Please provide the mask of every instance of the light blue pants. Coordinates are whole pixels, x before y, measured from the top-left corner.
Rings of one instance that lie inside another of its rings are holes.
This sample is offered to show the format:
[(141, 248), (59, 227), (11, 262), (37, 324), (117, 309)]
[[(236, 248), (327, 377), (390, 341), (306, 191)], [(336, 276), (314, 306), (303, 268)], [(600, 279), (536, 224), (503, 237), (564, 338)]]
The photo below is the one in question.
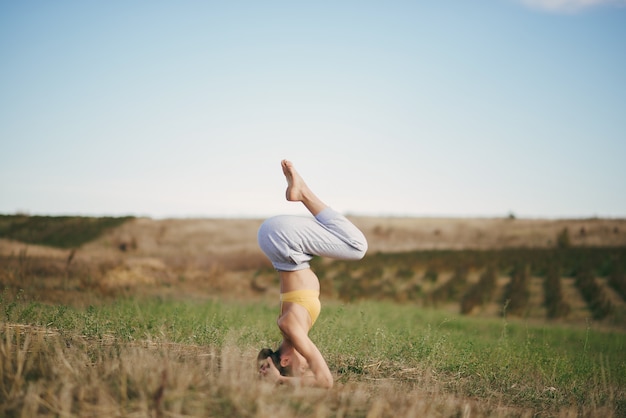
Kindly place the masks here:
[(328, 207), (314, 217), (308, 216), (281, 215), (269, 218), (260, 227), (258, 233), (258, 242), (260, 247), (270, 260), (275, 269), (282, 271), (294, 271), (309, 268), (309, 261), (315, 256), (322, 256), (336, 259), (355, 260), (361, 259), (367, 250), (367, 240), (361, 231), (344, 216)]

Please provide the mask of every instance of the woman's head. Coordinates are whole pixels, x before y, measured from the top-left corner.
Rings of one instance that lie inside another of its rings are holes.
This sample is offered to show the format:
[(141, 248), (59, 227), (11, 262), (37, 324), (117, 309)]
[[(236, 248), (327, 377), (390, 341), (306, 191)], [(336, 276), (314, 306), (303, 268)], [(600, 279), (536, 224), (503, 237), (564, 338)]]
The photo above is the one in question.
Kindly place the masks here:
[[(274, 365), (281, 375), (286, 376), (293, 376), (291, 365), (286, 365), (284, 367), (281, 363), (281, 357), (280, 347), (275, 351), (270, 348), (265, 348), (260, 351), (257, 357), (257, 368), (260, 369), (266, 364), (268, 358), (270, 358)], [(282, 363), (285, 363), (284, 360)]]

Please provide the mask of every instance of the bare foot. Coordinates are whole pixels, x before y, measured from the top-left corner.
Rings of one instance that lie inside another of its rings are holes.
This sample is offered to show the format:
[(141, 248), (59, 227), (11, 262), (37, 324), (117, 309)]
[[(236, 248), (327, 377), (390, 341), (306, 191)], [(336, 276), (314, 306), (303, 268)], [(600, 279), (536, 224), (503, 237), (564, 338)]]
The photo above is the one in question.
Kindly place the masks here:
[(327, 207), (310, 189), (295, 169), (292, 163), (287, 160), (282, 160), (281, 165), (288, 184), (286, 191), (286, 200), (294, 202), (302, 202), (307, 209), (315, 216)]
[(281, 163), (282, 169), (287, 181), (288, 185), (286, 192), (286, 199), (289, 201), (301, 201), (305, 198), (305, 194), (308, 192), (308, 187), (296, 170), (291, 162), (287, 160), (282, 160)]

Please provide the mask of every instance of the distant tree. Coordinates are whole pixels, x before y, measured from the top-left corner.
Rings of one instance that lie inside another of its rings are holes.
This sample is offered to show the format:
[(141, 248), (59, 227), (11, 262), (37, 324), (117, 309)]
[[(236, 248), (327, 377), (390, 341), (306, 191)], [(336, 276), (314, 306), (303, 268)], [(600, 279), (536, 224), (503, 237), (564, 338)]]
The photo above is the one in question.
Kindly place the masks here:
[(616, 260), (611, 272), (609, 276), (609, 285), (613, 287), (620, 295), (625, 302), (626, 300), (626, 275), (623, 266)]
[(529, 267), (524, 263), (520, 263), (515, 266), (511, 274), (509, 282), (505, 288), (504, 295), (504, 303), (508, 305), (508, 312), (515, 315), (522, 315), (525, 313), (530, 295), (529, 286)]
[(568, 228), (564, 228), (557, 236), (556, 243), (557, 243), (557, 247), (563, 249), (571, 247), (571, 242)]
[(603, 289), (596, 281), (590, 266), (585, 266), (577, 272), (575, 279), (575, 284), (583, 297), (592, 313), (594, 319), (602, 319), (609, 315), (612, 311), (612, 306)]
[(563, 299), (563, 295), (561, 286), (560, 269), (558, 265), (552, 264), (549, 267), (543, 284), (544, 288), (544, 304), (547, 309), (547, 314), (548, 318), (554, 318), (565, 317), (569, 313), (570, 307)]
[(471, 286), (463, 296), (461, 300), (461, 314), (468, 314), (472, 311), (474, 307), (482, 305), (490, 300), (494, 291), (496, 283), (496, 278), (495, 269), (490, 265), (482, 274), (478, 282)]

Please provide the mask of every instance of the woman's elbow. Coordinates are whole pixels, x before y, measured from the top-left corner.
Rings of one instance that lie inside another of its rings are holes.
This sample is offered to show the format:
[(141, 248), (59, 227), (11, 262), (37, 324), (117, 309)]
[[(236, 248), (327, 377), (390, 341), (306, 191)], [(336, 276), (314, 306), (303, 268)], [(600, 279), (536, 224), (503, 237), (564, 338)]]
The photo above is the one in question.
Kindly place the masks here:
[(329, 377), (326, 377), (319, 382), (319, 386), (322, 388), (326, 389), (330, 389), (333, 387), (334, 383), (333, 377), (331, 376), (327, 376)]

